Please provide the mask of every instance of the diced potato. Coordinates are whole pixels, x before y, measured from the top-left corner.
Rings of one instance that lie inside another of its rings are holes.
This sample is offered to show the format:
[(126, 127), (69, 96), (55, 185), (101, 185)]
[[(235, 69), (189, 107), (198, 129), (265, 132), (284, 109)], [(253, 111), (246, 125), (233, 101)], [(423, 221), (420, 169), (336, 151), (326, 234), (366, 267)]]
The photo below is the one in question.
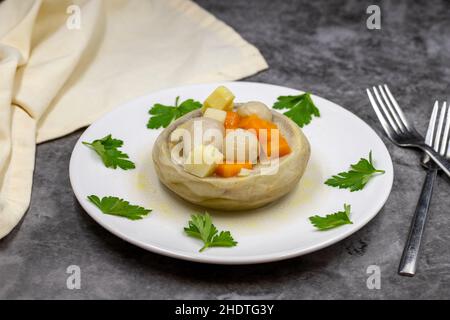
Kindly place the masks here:
[(222, 124), (224, 123), (227, 116), (227, 112), (222, 110), (211, 108), (207, 108), (205, 112), (204, 113), (204, 117), (207, 117), (218, 121), (222, 123)]
[(184, 170), (189, 173), (201, 178), (209, 176), (213, 174), (218, 164), (223, 161), (223, 155), (217, 148), (212, 145), (198, 145), (190, 152), (184, 164)]
[(235, 97), (231, 91), (227, 88), (223, 86), (220, 86), (214, 90), (207, 98), (204, 102), (202, 110), (204, 113), (208, 108), (212, 108), (227, 111), (231, 111), (233, 108), (233, 101)]

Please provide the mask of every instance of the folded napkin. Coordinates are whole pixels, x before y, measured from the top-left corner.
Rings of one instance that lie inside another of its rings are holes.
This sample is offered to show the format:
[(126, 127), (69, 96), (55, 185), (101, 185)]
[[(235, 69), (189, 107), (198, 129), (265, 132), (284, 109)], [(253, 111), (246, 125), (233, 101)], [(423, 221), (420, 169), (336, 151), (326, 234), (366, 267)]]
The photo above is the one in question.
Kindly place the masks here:
[(192, 2), (185, 0), (6, 0), (0, 4), (0, 239), (8, 234), (19, 221), (29, 206), (36, 143), (42, 142), (62, 136), (87, 125), (123, 102), (159, 89), (184, 84), (239, 79), (267, 68), (267, 64), (257, 49), (245, 41), (232, 29)]

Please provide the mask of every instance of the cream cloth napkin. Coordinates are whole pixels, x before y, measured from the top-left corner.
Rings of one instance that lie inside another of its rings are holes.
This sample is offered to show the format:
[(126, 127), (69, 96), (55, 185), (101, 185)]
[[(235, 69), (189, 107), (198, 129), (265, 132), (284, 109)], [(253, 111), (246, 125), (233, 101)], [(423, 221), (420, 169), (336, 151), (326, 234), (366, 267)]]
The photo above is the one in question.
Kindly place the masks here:
[(34, 165), (35, 144), (62, 136), (88, 124), (118, 105), (134, 97), (146, 94), (161, 88), (184, 84), (237, 79), (250, 75), (267, 68), (267, 64), (257, 49), (245, 41), (233, 30), (197, 5), (187, 0), (84, 0), (77, 1), (54, 0), (6, 0), (0, 4), (0, 239), (8, 234), (20, 220), (29, 205)]

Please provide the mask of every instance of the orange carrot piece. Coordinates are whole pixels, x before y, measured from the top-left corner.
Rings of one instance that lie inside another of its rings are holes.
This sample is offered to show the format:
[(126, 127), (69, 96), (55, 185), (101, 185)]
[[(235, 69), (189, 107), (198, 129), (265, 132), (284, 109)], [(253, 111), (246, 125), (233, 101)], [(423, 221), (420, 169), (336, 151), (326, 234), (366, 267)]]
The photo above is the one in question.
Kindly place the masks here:
[(279, 157), (281, 157), (290, 153), (291, 151), (291, 149), (287, 141), (284, 137), (280, 136), (279, 145)]
[(237, 112), (229, 111), (228, 110), (224, 123), (225, 129), (234, 129), (238, 128), (239, 122), (240, 122), (240, 118)]
[(242, 168), (249, 169), (249, 170), (253, 168), (253, 164), (249, 162), (244, 163), (240, 164), (242, 167)]
[(255, 117), (251, 116), (247, 116), (249, 117), (244, 117), (240, 118), (239, 125), (238, 123), (239, 128), (248, 129), (250, 128), (250, 124), (252, 120)]
[(253, 164), (249, 163), (223, 163), (218, 165), (215, 171), (216, 174), (222, 177), (228, 178), (229, 177), (237, 176), (243, 167), (244, 168), (251, 169)]
[[(271, 143), (272, 137), (278, 135), (279, 139), (279, 142), (277, 147), (278, 151), (278, 156), (281, 157), (290, 153), (291, 149), (287, 141), (281, 134), (276, 124), (262, 119), (255, 115), (250, 115), (250, 116), (241, 118), (239, 123), (239, 127), (248, 130), (255, 130), (258, 138), (263, 150), (268, 157), (271, 157), (272, 153), (272, 147)], [(266, 130), (265, 134), (262, 130)]]
[(239, 127), (248, 130), (255, 130), (256, 133), (258, 137), (259, 138), (262, 133), (262, 130), (265, 130), (267, 139), (270, 140), (271, 134), (271, 130), (274, 129), (278, 129), (277, 125), (271, 122), (264, 120), (260, 118), (256, 115), (249, 115), (251, 116), (241, 118), (240, 122), (239, 123)]
[[(278, 157), (281, 157), (290, 153), (291, 149), (287, 141), (283, 136), (279, 136), (279, 142), (277, 146), (273, 146), (278, 149)], [(268, 141), (267, 144), (263, 143), (261, 145), (263, 150), (268, 157), (272, 157), (272, 145), (271, 141)]]

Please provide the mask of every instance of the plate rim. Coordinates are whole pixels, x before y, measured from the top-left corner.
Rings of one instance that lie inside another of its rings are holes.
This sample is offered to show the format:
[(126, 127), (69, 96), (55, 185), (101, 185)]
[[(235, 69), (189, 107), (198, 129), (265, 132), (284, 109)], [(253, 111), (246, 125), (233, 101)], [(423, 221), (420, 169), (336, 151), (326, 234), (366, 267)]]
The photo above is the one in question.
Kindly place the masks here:
[(189, 90), (191, 88), (205, 86), (216, 86), (236, 83), (240, 84), (261, 85), (276, 88), (293, 90), (303, 94), (305, 91), (284, 86), (261, 82), (245, 81), (223, 81), (219, 82), (192, 84), (166, 88), (152, 92), (146, 95), (140, 96), (125, 102), (107, 112), (87, 127), (77, 140), (71, 153), (69, 165), (69, 178), (72, 189), (78, 202), (86, 213), (96, 222), (105, 229), (123, 240), (148, 251), (169, 257), (194, 262), (210, 264), (229, 265), (246, 265), (267, 263), (289, 259), (301, 256), (324, 248), (332, 245), (346, 238), (355, 233), (368, 224), (381, 210), (388, 200), (392, 189), (395, 174), (391, 155), (385, 143), (374, 129), (357, 115), (334, 102), (323, 97), (315, 95), (311, 93), (312, 97), (317, 97), (329, 103), (338, 108), (340, 112), (347, 113), (368, 128), (379, 139), (387, 154), (391, 173), (389, 185), (383, 195), (383, 199), (371, 215), (360, 221), (358, 225), (353, 224), (353, 228), (350, 228), (346, 231), (310, 247), (306, 249), (295, 249), (286, 250), (275, 253), (244, 256), (215, 256), (200, 254), (198, 252), (186, 253), (182, 251), (170, 249), (166, 249), (134, 239), (119, 230), (115, 229), (102, 221), (93, 214), (88, 211), (92, 209), (90, 204), (82, 197), (74, 186), (74, 154), (84, 136), (92, 126), (105, 117), (113, 113), (119, 112), (124, 109), (129, 105), (145, 99), (155, 94), (162, 94), (166, 91), (177, 89)]

